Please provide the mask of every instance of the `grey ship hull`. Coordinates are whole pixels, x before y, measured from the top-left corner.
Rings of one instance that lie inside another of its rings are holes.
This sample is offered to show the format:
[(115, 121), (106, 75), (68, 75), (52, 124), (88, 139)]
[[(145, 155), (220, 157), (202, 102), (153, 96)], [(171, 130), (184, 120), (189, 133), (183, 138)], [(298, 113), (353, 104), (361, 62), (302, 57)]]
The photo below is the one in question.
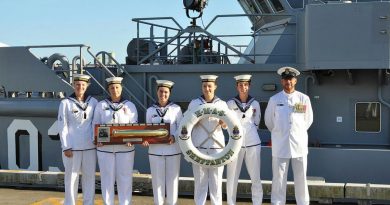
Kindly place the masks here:
[[(390, 166), (384, 162), (390, 157), (390, 152), (387, 145), (389, 138), (382, 133), (389, 133), (389, 127), (382, 125), (380, 133), (359, 133), (354, 131), (354, 119), (344, 118), (342, 124), (336, 122), (336, 112), (343, 116), (354, 113), (355, 99), (360, 99), (364, 96), (364, 101), (374, 101), (377, 97), (377, 86), (368, 84), (377, 79), (377, 71), (367, 70), (358, 70), (356, 79), (361, 85), (350, 86), (346, 80), (344, 71), (337, 71), (331, 79), (323, 79), (320, 86), (315, 84), (305, 73), (300, 77), (297, 89), (306, 92), (313, 97), (312, 102), (315, 115), (315, 120), (309, 131), (309, 142), (310, 146), (308, 158), (308, 176), (322, 177), (328, 182), (378, 183), (390, 184), (390, 176), (386, 174), (390, 172)], [(34, 99), (30, 98), (20, 99), (4, 98), (1, 102), (2, 106), (1, 113), (0, 135), (3, 139), (0, 143), (0, 165), (2, 169), (10, 169), (10, 152), (15, 150), (17, 164), (20, 169), (28, 169), (32, 163), (39, 169), (30, 169), (36, 171), (49, 170), (54, 171), (63, 169), (61, 158), (60, 142), (57, 133), (48, 130), (55, 128), (56, 112), (60, 99)], [(233, 76), (242, 73), (251, 73), (253, 78), (251, 94), (261, 102), (266, 102), (270, 96), (280, 91), (279, 80), (274, 71), (278, 66), (260, 69), (253, 65), (240, 65), (239, 71), (219, 65), (194, 65), (184, 70), (179, 66), (155, 66), (151, 69), (140, 66), (126, 66), (126, 68), (138, 82), (148, 88), (147, 82), (157, 76), (162, 79), (166, 78), (175, 81), (178, 86), (174, 88), (171, 100), (183, 105), (200, 95), (200, 83), (198, 79), (200, 74), (210, 73), (219, 75), (217, 95), (226, 101), (235, 95)], [(264, 180), (272, 180), (271, 167), (271, 148), (265, 144), (270, 140), (270, 132), (262, 127), (259, 131), (262, 141), (263, 141), (261, 175)], [(150, 173), (148, 161), (147, 149), (137, 145), (136, 152), (135, 169), (142, 173)], [(28, 139), (28, 133), (22, 131), (28, 121), (38, 130), (37, 147), (31, 149), (32, 138)], [(192, 177), (191, 165), (183, 159), (181, 165), (181, 176)], [(16, 127), (18, 131), (14, 136), (16, 144), (14, 150), (8, 146), (8, 137), (13, 134), (9, 127)], [(262, 91), (263, 84), (276, 84), (278, 89), (274, 91)], [(44, 105), (46, 109), (46, 114), (34, 107), (34, 103)], [(134, 93), (138, 99), (143, 99), (144, 93), (134, 88)], [(140, 122), (144, 121), (145, 112), (138, 106)], [(249, 179), (244, 167), (241, 179)], [(388, 112), (382, 112), (381, 119), (388, 119)], [(383, 92), (385, 98), (389, 97), (388, 87)], [(131, 81), (125, 81), (125, 86), (132, 87)], [(45, 81), (36, 76), (36, 83)], [(38, 158), (31, 158), (31, 154), (36, 154)], [(266, 109), (262, 103), (262, 112)], [(327, 80), (333, 80), (329, 84)], [(25, 109), (25, 113), (19, 111)], [(22, 122), (14, 124), (18, 120)], [(17, 104), (16, 108), (12, 109)]]

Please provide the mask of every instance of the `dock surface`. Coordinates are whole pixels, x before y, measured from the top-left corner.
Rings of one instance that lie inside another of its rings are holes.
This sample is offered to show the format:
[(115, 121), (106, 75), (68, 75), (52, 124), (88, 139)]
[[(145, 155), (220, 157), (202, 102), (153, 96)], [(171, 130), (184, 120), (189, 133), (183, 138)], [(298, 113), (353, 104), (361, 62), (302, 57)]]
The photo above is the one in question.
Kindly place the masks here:
[[(63, 204), (64, 196), (64, 191), (32, 189), (12, 188), (0, 188), (0, 204), (5, 205), (58, 205)], [(147, 195), (149, 196), (134, 194), (132, 200), (132, 205), (153, 205), (153, 196)], [(180, 196), (178, 204), (192, 205), (194, 202), (191, 196)], [(237, 205), (248, 205), (252, 204), (250, 199), (239, 199)], [(95, 205), (103, 205), (101, 194), (96, 194), (95, 199)], [(78, 205), (82, 205), (82, 194), (79, 195)], [(265, 204), (264, 202), (263, 205), (270, 205), (269, 200), (265, 200)], [(287, 204), (291, 205), (296, 203), (295, 202), (291, 201)], [(118, 204), (117, 195), (116, 197), (115, 203)], [(209, 199), (205, 205), (210, 205)], [(226, 205), (226, 199), (223, 203), (223, 205)]]
[[(64, 174), (61, 172), (46, 172), (19, 170), (0, 170), (0, 204), (30, 204), (34, 203), (43, 204), (59, 204), (63, 201), (64, 179)], [(390, 185), (384, 184), (367, 184), (345, 183), (327, 183), (322, 177), (308, 177), (308, 182), (311, 201), (311, 204), (342, 204), (339, 202), (352, 202), (360, 205), (383, 204), (390, 204)], [(153, 204), (151, 176), (148, 174), (133, 174), (133, 191), (134, 199), (133, 204)], [(193, 204), (194, 183), (193, 178), (187, 177), (180, 177), (179, 182), (179, 186), (180, 204)], [(239, 180), (237, 197), (241, 202), (237, 204), (251, 204), (251, 185), (250, 180)], [(265, 204), (269, 203), (271, 192), (272, 181), (262, 180), (264, 194)], [(294, 200), (294, 182), (287, 182), (287, 199)], [(100, 174), (96, 172), (96, 193), (100, 193)], [(101, 196), (97, 195), (95, 204), (101, 204)], [(225, 190), (226, 180), (223, 180), (223, 190)]]

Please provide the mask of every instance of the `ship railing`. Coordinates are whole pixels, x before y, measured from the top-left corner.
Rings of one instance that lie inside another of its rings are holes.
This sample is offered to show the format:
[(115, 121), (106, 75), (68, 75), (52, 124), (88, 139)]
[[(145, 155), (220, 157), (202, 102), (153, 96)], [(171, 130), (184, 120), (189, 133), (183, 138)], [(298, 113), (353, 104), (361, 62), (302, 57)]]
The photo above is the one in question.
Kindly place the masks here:
[(55, 68), (57, 69), (52, 68), (56, 73), (58, 75), (62, 73), (66, 74), (65, 75), (65, 78), (61, 78), (64, 76), (60, 76), (62, 81), (67, 85), (71, 87), (72, 87), (73, 75), (75, 73), (84, 73), (84, 72), (91, 76), (91, 77), (96, 84), (107, 94), (109, 94), (103, 86), (89, 71), (84, 69), (83, 47), (84, 48), (90, 47), (89, 46), (82, 44), (67, 44), (65, 45), (42, 45), (30, 46), (26, 46), (27, 49), (44, 48), (75, 48), (73, 47), (79, 48), (79, 56), (76, 57), (80, 60), (80, 64), (76, 64), (75, 59), (74, 57), (72, 64), (73, 65), (68, 68), (64, 68), (62, 65), (61, 68)]
[[(103, 51), (100, 52), (95, 55), (90, 51), (90, 47), (88, 45), (87, 47), (87, 51), (94, 59), (104, 70), (110, 77), (115, 77), (115, 76), (105, 64), (101, 62), (101, 60), (96, 57), (100, 54), (108, 56), (110, 60), (111, 60), (115, 63), (116, 67), (130, 79), (131, 79), (134, 84), (135, 85), (151, 100), (155, 103), (155, 100), (151, 94), (147, 91), (145, 90), (143, 86), (139, 84), (137, 80), (124, 68), (124, 66), (119, 63), (110, 53)], [(142, 102), (136, 97), (134, 93), (129, 90), (126, 86), (123, 86), (123, 88), (128, 95), (139, 105), (145, 110), (147, 109), (146, 100), (146, 99)], [(95, 79), (94, 79), (94, 80), (98, 81)]]
[[(83, 44), (67, 44), (63, 45), (42, 45), (26, 46), (27, 49), (44, 48), (79, 48), (79, 56), (81, 56), (80, 60), (81, 58), (82, 60), (82, 49), (87, 46)], [(71, 68), (67, 68), (53, 69), (57, 74), (62, 72), (66, 72), (69, 77), (69, 81), (68, 83), (72, 82), (72, 74), (77, 72), (78, 68), (70, 67)], [(80, 61), (79, 68), (81, 70), (83, 70), (84, 65)]]
[[(226, 63), (237, 62), (237, 58), (245, 59), (249, 63), (256, 63), (256, 57), (285, 56), (291, 56), (297, 62), (297, 52), (291, 53), (262, 53), (256, 52), (245, 54), (234, 46), (221, 39), (253, 38), (254, 45), (256, 42), (256, 38), (260, 36), (277, 36), (292, 35), (296, 36), (296, 28), (294, 33), (266, 33), (270, 30), (274, 30), (279, 27), (295, 24), (295, 15), (291, 14), (233, 14), (229, 15), (217, 15), (203, 28), (196, 26), (191, 26), (184, 28), (178, 24), (174, 18), (170, 17), (142, 18), (131, 19), (137, 23), (137, 28), (136, 49), (135, 56), (128, 56), (128, 58), (136, 59), (134, 63), (138, 65), (145, 64), (202, 64), (209, 63), (222, 64)], [(220, 19), (246, 17), (255, 17), (257, 16), (271, 18), (278, 20), (283, 19), (280, 24), (275, 24), (271, 26), (258, 28), (254, 25), (252, 33), (246, 34), (236, 34), (214, 35), (208, 31)], [(141, 25), (149, 26), (149, 34), (145, 37), (140, 37), (140, 29)], [(156, 28), (163, 29), (163, 34), (156, 35)], [(151, 23), (154, 21), (160, 21), (162, 20), (169, 20), (163, 24)], [(141, 44), (146, 42), (150, 45), (143, 48)], [(176, 27), (164, 25), (172, 22)], [(214, 41), (218, 44), (213, 47)]]
[(126, 70), (110, 53), (103, 51), (100, 52), (95, 55), (90, 50), (90, 46), (82, 44), (70, 44), (66, 45), (44, 45), (30, 46), (26, 46), (27, 49), (46, 48), (75, 48), (73, 47), (79, 48), (79, 55), (77, 58), (80, 60), (80, 64), (78, 66), (75, 62), (71, 63), (74, 64), (68, 68), (61, 68), (53, 70), (57, 73), (66, 73), (67, 78), (61, 78), (62, 81), (69, 86), (73, 86), (71, 84), (73, 80), (73, 73), (86, 73), (91, 76), (91, 78), (103, 91), (106, 95), (110, 95), (105, 88), (100, 82), (99, 80), (94, 77), (92, 73), (87, 70), (83, 64), (83, 48), (86, 48), (87, 53), (94, 59), (95, 65), (94, 67), (102, 69), (108, 76), (112, 77), (117, 76), (112, 72), (110, 70), (102, 61), (102, 59), (100, 59), (96, 56), (103, 55), (108, 56), (109, 60), (113, 62), (118, 70), (123, 73), (133, 81), (133, 85), (136, 85), (145, 95), (144, 102), (141, 102), (125, 85), (123, 88), (126, 94), (135, 102), (145, 110), (147, 109), (146, 103), (146, 96), (154, 102), (155, 100), (150, 93), (145, 90), (130, 74)]

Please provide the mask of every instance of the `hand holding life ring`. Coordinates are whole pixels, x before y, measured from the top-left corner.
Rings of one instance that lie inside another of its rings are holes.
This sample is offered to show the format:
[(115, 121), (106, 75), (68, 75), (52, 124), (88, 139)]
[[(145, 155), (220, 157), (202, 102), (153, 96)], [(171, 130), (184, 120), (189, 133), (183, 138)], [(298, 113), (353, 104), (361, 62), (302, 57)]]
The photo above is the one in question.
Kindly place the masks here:
[[(187, 161), (206, 167), (219, 167), (229, 163), (237, 157), (242, 145), (242, 130), (241, 125), (234, 113), (230, 110), (226, 108), (219, 107), (215, 105), (209, 104), (204, 104), (194, 109), (186, 111), (178, 129), (178, 142), (184, 156)], [(217, 118), (221, 120), (227, 125), (229, 136), (229, 140), (228, 144), (224, 147), (223, 151), (215, 154), (209, 155), (204, 154), (199, 151), (193, 144), (191, 139), (191, 135), (193, 127), (202, 119), (208, 117), (213, 117)]]

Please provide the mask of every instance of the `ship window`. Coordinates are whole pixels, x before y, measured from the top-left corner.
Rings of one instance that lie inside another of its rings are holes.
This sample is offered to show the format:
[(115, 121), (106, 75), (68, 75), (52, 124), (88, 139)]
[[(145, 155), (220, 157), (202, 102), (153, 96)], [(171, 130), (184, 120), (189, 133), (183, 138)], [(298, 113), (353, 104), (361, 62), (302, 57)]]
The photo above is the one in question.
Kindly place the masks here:
[(381, 130), (381, 104), (378, 102), (360, 102), (355, 104), (355, 131), (360, 132), (380, 132)]
[(260, 105), (261, 114), (261, 118), (260, 122), (259, 129), (262, 129), (267, 130), (268, 128), (266, 127), (264, 117), (266, 108), (268, 104), (268, 102), (267, 101), (263, 101), (259, 103)]
[(290, 6), (295, 9), (302, 8), (304, 7), (304, 3), (306, 2), (303, 1), (289, 0), (287, 0)]
[(5, 98), (6, 97), (6, 93), (5, 88), (4, 86), (0, 86), (0, 96), (1, 98)]
[[(244, 10), (247, 14), (261, 14), (261, 13), (258, 9), (255, 4), (252, 3), (252, 0), (245, 0), (240, 2)], [(256, 18), (260, 18), (262, 17), (255, 16), (251, 16), (249, 17), (252, 22), (252, 23), (256, 22)]]
[[(64, 92), (41, 92), (21, 91), (11, 91), (5, 92), (4, 90), (4, 97), (13, 98), (61, 98), (61, 99), (66, 97), (66, 93)], [(2, 96), (1, 91), (1, 87), (0, 90), (0, 97)]]
[(268, 8), (266, 0), (254, 0), (256, 1), (258, 5), (261, 9), (263, 13), (271, 13), (269, 8)]
[(272, 4), (276, 12), (280, 12), (284, 11), (284, 9), (282, 5), (279, 0), (270, 0), (270, 1)]
[(259, 12), (255, 5), (250, 5), (250, 9), (253, 15), (254, 14), (259, 14)]

